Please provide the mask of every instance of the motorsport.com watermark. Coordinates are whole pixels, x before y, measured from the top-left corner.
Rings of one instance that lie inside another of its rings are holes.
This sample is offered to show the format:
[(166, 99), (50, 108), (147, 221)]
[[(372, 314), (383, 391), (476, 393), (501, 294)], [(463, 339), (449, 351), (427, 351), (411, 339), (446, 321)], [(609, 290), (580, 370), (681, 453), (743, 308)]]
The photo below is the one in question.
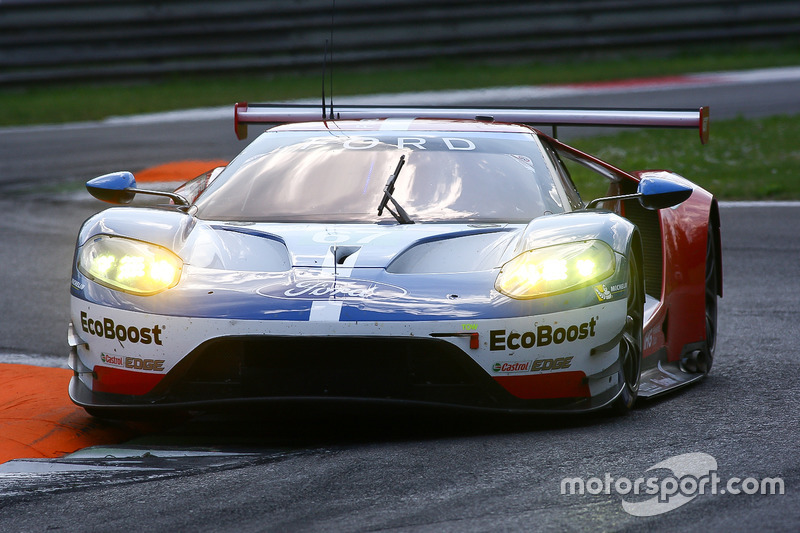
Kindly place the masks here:
[(717, 461), (713, 456), (700, 452), (695, 452), (675, 456), (660, 462), (647, 469), (647, 472), (660, 469), (672, 471), (667, 475), (656, 475), (632, 479), (625, 477), (615, 477), (606, 472), (602, 477), (569, 477), (561, 480), (560, 489), (562, 495), (584, 495), (617, 494), (623, 496), (622, 507), (629, 514), (642, 517), (659, 515), (678, 508), (701, 495), (708, 494), (783, 495), (785, 491), (784, 480), (778, 477), (758, 479), (751, 477), (743, 478), (731, 477), (723, 481), (717, 473)]

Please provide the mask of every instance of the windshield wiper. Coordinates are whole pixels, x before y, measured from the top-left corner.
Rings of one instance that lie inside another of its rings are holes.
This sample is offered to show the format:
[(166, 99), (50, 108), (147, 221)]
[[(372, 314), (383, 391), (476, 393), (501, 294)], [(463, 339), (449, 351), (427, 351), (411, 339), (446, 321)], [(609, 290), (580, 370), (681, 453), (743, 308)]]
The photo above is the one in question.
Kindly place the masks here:
[[(410, 224), (414, 223), (406, 212), (392, 196), (397, 178), (405, 162), (405, 155), (402, 155), (399, 160), (394, 172), (390, 176), (384, 188), (384, 195), (378, 207), (378, 216), (381, 216), (384, 208), (391, 213), (400, 224)], [(395, 212), (387, 205), (390, 200), (396, 211)]]

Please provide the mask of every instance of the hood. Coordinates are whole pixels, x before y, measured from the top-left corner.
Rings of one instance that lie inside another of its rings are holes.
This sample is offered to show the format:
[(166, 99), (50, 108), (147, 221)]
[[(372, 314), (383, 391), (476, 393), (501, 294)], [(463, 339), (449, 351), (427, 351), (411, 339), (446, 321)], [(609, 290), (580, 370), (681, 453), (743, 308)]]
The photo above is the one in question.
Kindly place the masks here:
[(294, 267), (346, 269), (359, 268), (381, 268), (393, 273), (417, 273), (460, 272), (486, 270), (498, 267), (513, 249), (521, 231), (520, 226), (498, 225), (417, 224), (411, 225), (330, 224), (209, 224), (197, 224), (182, 249), (186, 263), (202, 267), (250, 271), (284, 271)]
[(123, 207), (109, 209), (89, 218), (82, 228), (78, 240), (79, 247), (91, 236), (98, 234), (119, 235), (161, 245), (175, 252), (185, 263), (196, 267), (238, 271), (265, 272), (284, 272), (294, 267), (313, 268), (381, 268), (393, 273), (436, 273), (492, 270), (510, 259), (524, 232), (525, 225), (495, 224), (411, 224), (233, 223), (202, 220), (173, 210)]

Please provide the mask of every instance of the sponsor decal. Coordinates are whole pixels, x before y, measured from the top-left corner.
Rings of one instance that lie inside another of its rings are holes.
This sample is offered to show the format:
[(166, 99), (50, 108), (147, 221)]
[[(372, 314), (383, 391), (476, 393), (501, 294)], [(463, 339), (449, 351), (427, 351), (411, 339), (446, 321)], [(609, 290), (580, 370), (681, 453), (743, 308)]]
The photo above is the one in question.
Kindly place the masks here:
[(594, 290), (599, 302), (601, 302), (613, 300), (624, 293), (627, 288), (627, 283), (622, 283), (611, 285), (601, 284), (594, 286)]
[(105, 365), (123, 367), (127, 369), (157, 372), (163, 372), (165, 360), (161, 359), (146, 359), (126, 356), (124, 357), (111, 354), (101, 353), (101, 360)]
[(509, 373), (524, 372), (529, 372), (531, 365), (531, 361), (509, 361), (505, 362), (496, 362), (492, 368), (493, 372), (505, 372)]
[(476, 151), (476, 146), (472, 140), (458, 137), (407, 137), (385, 137), (379, 138), (367, 136), (348, 136), (341, 139), (328, 137), (313, 137), (306, 139), (304, 143), (299, 145), (299, 149), (309, 149), (321, 145), (329, 145), (333, 143), (341, 143), (342, 148), (349, 150), (367, 150), (388, 145), (393, 145), (400, 149), (427, 150), (432, 149), (445, 151)]
[(659, 334), (664, 324), (660, 324), (653, 327), (644, 333), (643, 344), (643, 350), (649, 350), (656, 346), (658, 342), (659, 338)]
[(533, 362), (531, 370), (535, 372), (540, 371), (565, 369), (570, 367), (572, 362), (573, 356), (565, 357), (550, 359), (538, 359)]
[(71, 280), (71, 285), (78, 290), (82, 290), (85, 288), (85, 284), (84, 284), (73, 278)]
[(138, 343), (147, 345), (151, 344), (162, 345), (161, 335), (166, 327), (155, 325), (151, 327), (145, 327), (127, 326), (115, 323), (111, 318), (101, 318), (99, 319), (89, 318), (87, 313), (82, 311), (80, 314), (81, 318), (81, 326), (83, 331), (97, 337), (109, 339), (117, 339), (120, 343), (129, 342), (134, 344)]
[(377, 282), (349, 278), (347, 279), (305, 280), (296, 282), (291, 288), (287, 289), (284, 285), (278, 286), (273, 285), (260, 288), (258, 292), (261, 296), (286, 299), (317, 300), (340, 299), (390, 299), (405, 296), (407, 291), (399, 287)]
[(157, 372), (163, 372), (164, 368), (163, 366), (165, 361), (160, 359), (156, 360), (152, 359), (144, 359), (133, 357), (125, 357), (125, 368), (129, 369), (150, 371)]
[(120, 367), (124, 366), (124, 361), (122, 357), (110, 354), (101, 353), (101, 360), (104, 364), (114, 366), (120, 366)]
[(588, 322), (562, 327), (555, 327), (548, 325), (538, 325), (535, 331), (529, 331), (520, 333), (512, 331), (510, 333), (505, 330), (490, 330), (490, 351), (526, 349), (547, 346), (551, 344), (561, 344), (565, 342), (569, 343), (595, 336), (595, 328), (598, 317), (593, 317)]
[(539, 372), (544, 371), (565, 369), (570, 367), (572, 362), (573, 356), (567, 357), (540, 359), (532, 361), (516, 361), (496, 362), (491, 369), (495, 372), (513, 373), (524, 372)]

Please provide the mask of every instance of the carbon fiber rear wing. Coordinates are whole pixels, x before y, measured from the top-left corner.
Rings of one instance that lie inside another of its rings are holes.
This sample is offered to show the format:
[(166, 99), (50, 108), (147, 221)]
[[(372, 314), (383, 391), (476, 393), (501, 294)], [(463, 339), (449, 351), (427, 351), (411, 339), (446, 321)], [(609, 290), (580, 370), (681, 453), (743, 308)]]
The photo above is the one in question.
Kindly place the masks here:
[(618, 109), (584, 108), (563, 109), (537, 108), (530, 109), (498, 107), (494, 108), (449, 107), (375, 106), (357, 105), (341, 106), (327, 116), (325, 110), (315, 105), (255, 104), (235, 103), (235, 129), (238, 139), (247, 138), (247, 128), (249, 124), (270, 124), (335, 120), (353, 120), (399, 118), (409, 119), (418, 118), (460, 120), (476, 120), (523, 124), (534, 126), (594, 126), (629, 127), (698, 128), (702, 144), (708, 142), (709, 128), (709, 108), (705, 106), (698, 109)]

